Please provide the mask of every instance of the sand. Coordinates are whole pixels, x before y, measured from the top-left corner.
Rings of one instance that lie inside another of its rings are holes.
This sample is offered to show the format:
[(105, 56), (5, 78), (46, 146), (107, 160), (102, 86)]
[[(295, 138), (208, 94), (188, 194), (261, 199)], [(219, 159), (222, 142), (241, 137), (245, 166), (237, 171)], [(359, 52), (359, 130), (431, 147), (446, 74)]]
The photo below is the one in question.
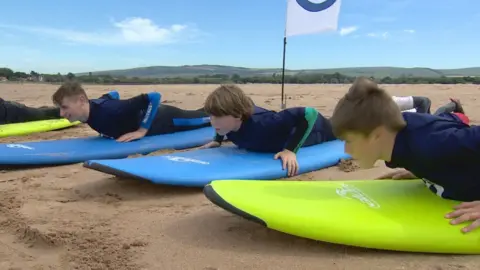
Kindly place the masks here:
[[(200, 189), (161, 186), (130, 179), (122, 179), (84, 168), (79, 164), (64, 166), (2, 171), (0, 175), (0, 269), (173, 269), (209, 269), (350, 269), (355, 270), (396, 269), (442, 270), (453, 269), (480, 269), (480, 257), (421, 254), (368, 250), (307, 240), (273, 231), (233, 215), (215, 206), (206, 199)], [(199, 108), (207, 94), (215, 85), (86, 86), (89, 96), (96, 97), (111, 89), (117, 89), (124, 98), (150, 91), (160, 91), (166, 103), (188, 109)], [(434, 110), (453, 96), (460, 98), (473, 123), (477, 125), (480, 118), (480, 103), (476, 101), (480, 87), (473, 85), (389, 85), (385, 88), (393, 95), (424, 95), (431, 98)], [(287, 85), (288, 106), (313, 106), (326, 116), (330, 116), (336, 102), (347, 89), (348, 85)], [(38, 106), (51, 104), (50, 97), (57, 86), (45, 84), (0, 84), (1, 98)], [(380, 161), (374, 169), (360, 170), (352, 163), (294, 177), (293, 179), (315, 180), (324, 179), (371, 179), (388, 171)], [(273, 109), (280, 109), (280, 85), (242, 85), (258, 105)], [(62, 130), (13, 138), (3, 138), (1, 142), (46, 140), (96, 135), (87, 125)]]

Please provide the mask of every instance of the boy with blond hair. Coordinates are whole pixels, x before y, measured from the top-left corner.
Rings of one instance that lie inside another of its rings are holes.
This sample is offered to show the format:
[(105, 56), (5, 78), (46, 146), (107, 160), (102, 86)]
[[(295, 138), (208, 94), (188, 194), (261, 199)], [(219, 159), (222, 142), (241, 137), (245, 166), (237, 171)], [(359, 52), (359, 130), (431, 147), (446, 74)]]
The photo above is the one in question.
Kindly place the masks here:
[(67, 118), (70, 122), (79, 121), (87, 124), (93, 129), (105, 137), (115, 139), (119, 142), (127, 142), (137, 140), (144, 137), (197, 129), (204, 127), (210, 126), (210, 121), (208, 116), (202, 109), (196, 110), (185, 110), (172, 106), (161, 104), (161, 94), (156, 92), (144, 93), (128, 99), (121, 100), (118, 92), (112, 91), (98, 99), (89, 99), (85, 90), (79, 82), (73, 81), (67, 81), (60, 86), (52, 96), (53, 103), (60, 108), (60, 116)]
[(204, 109), (210, 116), (212, 126), (216, 129), (217, 135), (213, 141), (204, 146), (204, 148), (219, 147), (226, 136), (232, 142), (240, 148), (256, 152), (269, 152), (276, 153), (274, 159), (280, 158), (283, 163), (283, 170), (288, 169), (288, 177), (296, 174), (298, 170), (298, 164), (296, 160), (296, 153), (301, 147), (314, 145), (337, 139), (333, 135), (329, 121), (313, 108), (307, 107), (298, 107), (286, 109), (279, 112), (272, 111), (256, 106), (252, 100), (237, 85), (222, 85), (213, 91), (206, 99)]
[[(409, 171), (414, 176), (422, 179), (430, 190), (442, 198), (463, 201), (480, 200), (480, 182), (478, 178), (478, 166), (480, 162), (480, 127), (470, 126), (456, 114), (448, 112), (443, 114), (435, 115), (405, 112), (401, 113), (399, 108), (390, 95), (369, 79), (359, 77), (336, 106), (331, 121), (333, 132), (337, 137), (345, 141), (345, 151), (358, 160), (362, 168), (371, 168), (377, 160), (384, 160), (388, 168), (403, 168)], [(453, 225), (461, 221), (475, 220), (476, 227), (480, 225), (478, 208), (459, 206), (463, 211), (451, 213), (446, 218), (459, 217), (465, 214), (469, 215), (452, 221)], [(464, 228), (464, 232), (471, 230), (471, 226)]]

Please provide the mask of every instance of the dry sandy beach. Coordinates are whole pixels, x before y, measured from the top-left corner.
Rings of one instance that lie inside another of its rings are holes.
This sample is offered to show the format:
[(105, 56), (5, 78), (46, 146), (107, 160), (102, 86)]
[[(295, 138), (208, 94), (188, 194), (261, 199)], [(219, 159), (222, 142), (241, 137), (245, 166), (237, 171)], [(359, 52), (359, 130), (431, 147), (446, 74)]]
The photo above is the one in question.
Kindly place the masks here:
[[(181, 269), (218, 270), (223, 269), (342, 269), (355, 270), (396, 269), (441, 270), (480, 269), (480, 257), (419, 254), (368, 250), (307, 240), (270, 230), (231, 214), (215, 206), (206, 199), (200, 189), (161, 186), (130, 179), (119, 179), (106, 174), (83, 168), (81, 164), (23, 170), (1, 171), (0, 179), (0, 269), (116, 269)], [(85, 86), (90, 97), (96, 97), (111, 89), (117, 89), (123, 99), (143, 92), (160, 91), (164, 102), (183, 108), (194, 109), (201, 107), (204, 99), (216, 85)], [(393, 95), (424, 95), (430, 97), (435, 109), (452, 97), (460, 98), (473, 124), (479, 124), (480, 118), (479, 85), (386, 85), (386, 89)], [(336, 102), (347, 89), (349, 85), (286, 85), (289, 106), (313, 106), (326, 116), (330, 116)], [(0, 84), (1, 98), (38, 106), (51, 104), (51, 95), (58, 86), (45, 84)], [(370, 179), (388, 171), (380, 162), (376, 168), (369, 170), (335, 167), (294, 177), (298, 180), (343, 179)], [(280, 109), (280, 85), (242, 85), (258, 105), (273, 109)], [(13, 138), (3, 138), (2, 142), (46, 140), (96, 135), (87, 125), (62, 130)]]

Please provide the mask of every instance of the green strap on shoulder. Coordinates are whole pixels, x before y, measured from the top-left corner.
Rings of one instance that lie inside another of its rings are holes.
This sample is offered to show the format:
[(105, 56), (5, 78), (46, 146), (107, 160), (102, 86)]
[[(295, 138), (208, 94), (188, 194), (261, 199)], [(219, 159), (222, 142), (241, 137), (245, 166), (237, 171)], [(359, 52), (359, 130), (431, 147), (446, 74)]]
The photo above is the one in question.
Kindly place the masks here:
[(308, 127), (306, 131), (301, 140), (297, 146), (294, 150), (294, 153), (298, 153), (297, 152), (301, 147), (304, 143), (307, 138), (311, 132), (316, 121), (318, 117), (318, 111), (315, 109), (311, 107), (306, 107), (305, 110), (305, 114), (304, 116), (308, 123)]

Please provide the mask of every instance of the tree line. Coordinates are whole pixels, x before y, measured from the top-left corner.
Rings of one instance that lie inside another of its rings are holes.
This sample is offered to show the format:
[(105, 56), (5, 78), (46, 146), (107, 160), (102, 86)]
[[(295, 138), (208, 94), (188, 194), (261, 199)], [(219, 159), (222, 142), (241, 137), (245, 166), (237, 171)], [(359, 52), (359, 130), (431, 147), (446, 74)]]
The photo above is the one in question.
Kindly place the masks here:
[[(73, 73), (61, 74), (42, 74), (32, 71), (30, 73), (16, 72), (8, 68), (0, 68), (0, 78), (4, 77), (9, 81), (26, 81), (54, 83), (60, 83), (66, 80), (70, 80), (74, 79), (82, 83), (95, 84), (200, 84), (212, 84), (231, 83), (242, 84), (255, 83), (280, 84), (282, 80), (281, 73), (275, 73), (270, 76), (254, 76), (244, 77), (237, 74), (229, 75), (221, 74), (205, 75), (193, 77), (146, 78), (142, 77), (134, 77), (103, 75), (95, 75), (91, 73), (87, 75), (77, 76)], [(381, 78), (369, 77), (380, 84), (480, 84), (480, 77), (472, 77), (468, 76), (460, 77), (419, 77), (411, 76), (391, 77), (387, 76)], [(349, 76), (338, 73), (328, 74), (304, 73), (293, 75), (285, 75), (285, 84), (346, 84), (351, 83), (355, 80), (355, 76)]]

